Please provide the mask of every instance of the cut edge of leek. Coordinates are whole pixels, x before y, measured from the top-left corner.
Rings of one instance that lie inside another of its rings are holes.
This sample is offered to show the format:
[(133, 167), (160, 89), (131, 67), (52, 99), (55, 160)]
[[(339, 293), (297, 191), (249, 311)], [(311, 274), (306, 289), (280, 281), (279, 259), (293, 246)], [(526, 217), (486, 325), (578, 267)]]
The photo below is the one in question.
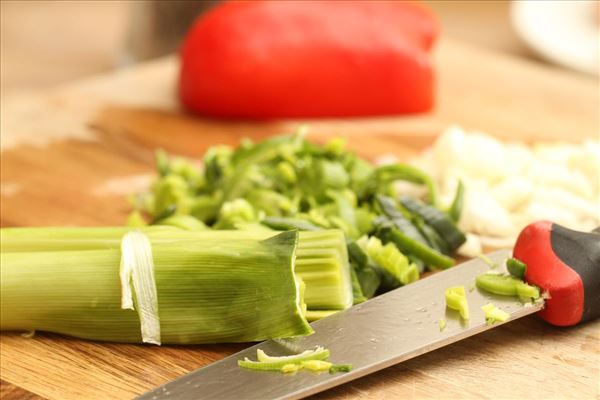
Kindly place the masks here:
[(156, 283), (154, 275), (154, 265), (151, 245), (147, 236), (139, 231), (131, 231), (124, 235), (121, 244), (121, 252), (120, 275), (122, 291), (121, 304), (121, 309), (134, 309), (131, 285), (133, 284), (136, 305), (140, 323), (141, 336), (144, 343), (161, 344), (161, 335)]

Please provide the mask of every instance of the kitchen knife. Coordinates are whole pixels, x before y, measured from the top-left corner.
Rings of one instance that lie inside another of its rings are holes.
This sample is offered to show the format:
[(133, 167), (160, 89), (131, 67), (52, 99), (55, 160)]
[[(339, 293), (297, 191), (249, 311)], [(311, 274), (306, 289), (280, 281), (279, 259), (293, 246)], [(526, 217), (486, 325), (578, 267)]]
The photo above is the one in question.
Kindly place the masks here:
[[(489, 260), (474, 259), (460, 265), (395, 290), (313, 323), (315, 334), (305, 337), (281, 340), (268, 340), (161, 386), (139, 397), (144, 400), (173, 399), (295, 399), (314, 394), (495, 327), (502, 324), (487, 325), (481, 307), (491, 302), (511, 315), (509, 321), (543, 310), (543, 301), (536, 304), (524, 304), (512, 297), (494, 295), (480, 291), (474, 287), (475, 277), (490, 270)], [(600, 311), (600, 234), (572, 231), (548, 222), (538, 222), (524, 229), (517, 241), (513, 254), (528, 265), (525, 275), (526, 280), (537, 284), (551, 296), (540, 316), (556, 325), (570, 325), (597, 317)], [(277, 372), (254, 371), (240, 368), (236, 361), (246, 358), (256, 359), (256, 350), (261, 349), (271, 355), (291, 355), (313, 348), (318, 345), (331, 351), (330, 361), (336, 363), (352, 363), (352, 372), (335, 374), (303, 372), (285, 375)], [(471, 315), (469, 322), (461, 321), (457, 312), (446, 309), (444, 294), (446, 287), (465, 286)], [(507, 250), (493, 252), (487, 256), (496, 266), (497, 272), (506, 272), (505, 261), (512, 254)], [(447, 321), (444, 329), (440, 329), (439, 321), (443, 318)]]

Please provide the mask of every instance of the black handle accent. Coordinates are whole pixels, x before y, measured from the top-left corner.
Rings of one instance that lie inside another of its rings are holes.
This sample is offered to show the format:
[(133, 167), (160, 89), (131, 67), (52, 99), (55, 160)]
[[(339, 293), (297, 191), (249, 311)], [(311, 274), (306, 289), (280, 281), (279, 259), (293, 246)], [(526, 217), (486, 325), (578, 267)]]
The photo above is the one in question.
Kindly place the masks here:
[(576, 231), (561, 226), (557, 224), (553, 224), (551, 234), (551, 246), (558, 258), (579, 275), (583, 284), (584, 294), (584, 304), (581, 322), (600, 317), (600, 233), (595, 233), (600, 227), (590, 233)]

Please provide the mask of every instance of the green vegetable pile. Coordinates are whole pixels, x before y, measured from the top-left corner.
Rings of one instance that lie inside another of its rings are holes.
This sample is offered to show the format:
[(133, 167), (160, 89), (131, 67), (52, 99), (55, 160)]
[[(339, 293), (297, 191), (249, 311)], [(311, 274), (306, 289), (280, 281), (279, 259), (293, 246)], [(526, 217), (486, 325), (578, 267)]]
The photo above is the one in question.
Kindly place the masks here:
[[(130, 218), (130, 225), (173, 225), (187, 230), (228, 229), (257, 231), (272, 230), (318, 231), (328, 229), (338, 229), (344, 231), (350, 258), (354, 303), (359, 303), (378, 294), (415, 281), (426, 268), (434, 269), (447, 268), (455, 264), (451, 254), (467, 239), (456, 225), (462, 202), (463, 187), (459, 188), (455, 201), (444, 210), (440, 207), (435, 186), (430, 177), (415, 167), (404, 164), (376, 166), (346, 149), (343, 139), (334, 139), (323, 145), (312, 144), (300, 133), (273, 137), (257, 143), (245, 139), (236, 149), (226, 146), (214, 146), (207, 151), (199, 168), (183, 158), (170, 158), (163, 152), (157, 152), (158, 177), (149, 193), (134, 196), (135, 211)], [(399, 180), (407, 181), (425, 187), (427, 194), (423, 200), (402, 195), (396, 192), (394, 182)]]

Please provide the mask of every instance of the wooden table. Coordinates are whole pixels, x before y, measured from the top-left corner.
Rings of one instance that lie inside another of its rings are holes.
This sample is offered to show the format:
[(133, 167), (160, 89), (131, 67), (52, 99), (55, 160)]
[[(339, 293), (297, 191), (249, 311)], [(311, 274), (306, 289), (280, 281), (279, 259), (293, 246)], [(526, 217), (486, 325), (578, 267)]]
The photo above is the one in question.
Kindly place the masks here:
[[(439, 96), (437, 108), (430, 114), (406, 117), (297, 121), (278, 121), (267, 123), (231, 122), (197, 118), (180, 111), (173, 95), (177, 61), (170, 58), (41, 93), (24, 94), (3, 99), (1, 118), (1, 226), (58, 225), (121, 225), (129, 209), (125, 194), (145, 188), (152, 178), (154, 149), (160, 146), (171, 152), (198, 158), (213, 143), (235, 144), (244, 136), (256, 138), (291, 130), (306, 121), (315, 140), (320, 141), (339, 134), (348, 138), (350, 147), (369, 158), (388, 152), (406, 158), (431, 143), (442, 129), (453, 123), (485, 131), (506, 139), (535, 140), (578, 140), (599, 135), (598, 81), (445, 40), (437, 48)], [(552, 328), (535, 317), (527, 317), (316, 396), (320, 398), (559, 398), (590, 399), (599, 397), (600, 367), (600, 322), (567, 329)], [(27, 339), (16, 332), (0, 335), (2, 398), (96, 399), (129, 398), (241, 349), (243, 345), (179, 346), (151, 346), (97, 343), (41, 333)]]

